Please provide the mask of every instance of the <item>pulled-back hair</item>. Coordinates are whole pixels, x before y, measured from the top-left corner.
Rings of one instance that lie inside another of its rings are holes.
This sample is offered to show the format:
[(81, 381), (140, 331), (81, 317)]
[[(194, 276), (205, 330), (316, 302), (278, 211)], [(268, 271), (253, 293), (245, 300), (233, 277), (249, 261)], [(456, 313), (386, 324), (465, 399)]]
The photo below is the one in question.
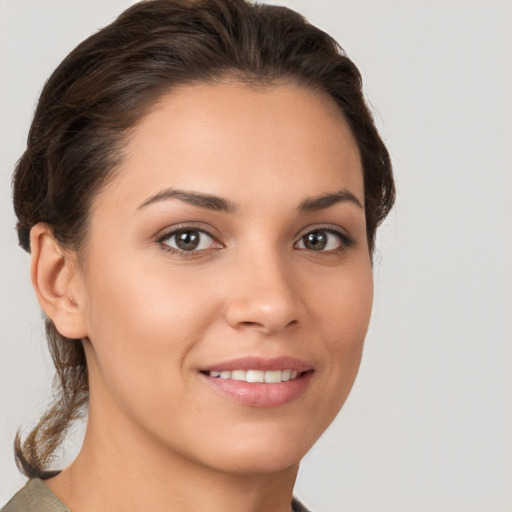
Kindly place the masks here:
[[(46, 223), (62, 246), (79, 252), (86, 238), (89, 212), (92, 200), (120, 163), (127, 134), (163, 95), (178, 86), (195, 83), (214, 83), (228, 78), (252, 84), (270, 84), (275, 81), (288, 81), (329, 95), (339, 107), (350, 127), (359, 148), (363, 166), (366, 225), (369, 249), (373, 253), (376, 229), (390, 210), (394, 201), (394, 186), (389, 155), (377, 131), (363, 96), (361, 77), (357, 68), (330, 36), (307, 22), (301, 15), (285, 7), (251, 4), (244, 0), (145, 0), (127, 9), (114, 22), (85, 40), (65, 58), (44, 86), (29, 133), (26, 149), (16, 167), (14, 177), (14, 206), (18, 221), (17, 228), (20, 245), (30, 252), (29, 236), (31, 228), (40, 221)], [(59, 335), (51, 319), (46, 318), (46, 329), (49, 347), (56, 369), (54, 402), (22, 443), (18, 432), (15, 442), (16, 462), (27, 476), (46, 478), (52, 475), (48, 467), (72, 422), (85, 413), (88, 401), (88, 374), (82, 342)]]

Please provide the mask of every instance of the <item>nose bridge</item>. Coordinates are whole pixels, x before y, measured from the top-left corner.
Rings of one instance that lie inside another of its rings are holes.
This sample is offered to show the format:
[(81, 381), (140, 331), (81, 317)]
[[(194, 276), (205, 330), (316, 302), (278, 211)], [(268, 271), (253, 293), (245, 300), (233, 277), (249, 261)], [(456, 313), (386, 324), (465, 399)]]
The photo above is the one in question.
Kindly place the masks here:
[(226, 316), (227, 321), (232, 327), (239, 328), (243, 327), (257, 329), (268, 335), (291, 325), (299, 323), (300, 319), (300, 303), (292, 273), (292, 268), (277, 247), (269, 244), (254, 250), (242, 250), (237, 253), (231, 275), (230, 296), (227, 301)]

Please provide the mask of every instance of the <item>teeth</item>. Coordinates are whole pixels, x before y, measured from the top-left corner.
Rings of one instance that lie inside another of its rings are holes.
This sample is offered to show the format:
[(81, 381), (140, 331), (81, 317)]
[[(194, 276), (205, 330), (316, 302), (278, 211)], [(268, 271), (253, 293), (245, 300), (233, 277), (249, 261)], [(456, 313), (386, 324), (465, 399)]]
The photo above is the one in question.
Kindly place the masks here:
[(276, 383), (281, 382), (282, 378), (282, 373), (281, 369), (276, 371), (266, 371), (264, 374), (264, 381), (268, 383)]
[(274, 383), (285, 382), (297, 378), (299, 374), (297, 370), (292, 370), (288, 369), (268, 371), (256, 370), (249, 370), (219, 371), (212, 371), (208, 372), (208, 376), (224, 379), (230, 379), (252, 383)]
[(265, 372), (260, 370), (248, 370), (246, 376), (246, 381), (251, 383), (264, 382)]

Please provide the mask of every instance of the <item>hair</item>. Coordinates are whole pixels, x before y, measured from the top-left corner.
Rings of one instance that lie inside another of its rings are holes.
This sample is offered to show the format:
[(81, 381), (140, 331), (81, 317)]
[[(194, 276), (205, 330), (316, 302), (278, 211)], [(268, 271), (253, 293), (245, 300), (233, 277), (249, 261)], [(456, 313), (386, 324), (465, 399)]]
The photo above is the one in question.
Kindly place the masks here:
[[(113, 175), (122, 158), (122, 149), (130, 129), (134, 127), (162, 96), (178, 86), (196, 83), (214, 83), (228, 78), (251, 84), (271, 84), (275, 81), (288, 81), (329, 95), (338, 105), (357, 142), (363, 165), (366, 225), (369, 250), (373, 254), (376, 229), (391, 209), (395, 194), (390, 158), (363, 97), (361, 74), (333, 38), (307, 22), (301, 15), (285, 7), (253, 4), (245, 0), (145, 0), (127, 9), (113, 22), (78, 45), (55, 70), (43, 88), (28, 136), (27, 147), (16, 167), (13, 180), (15, 212), (18, 218), (17, 229), (20, 245), (30, 253), (29, 231), (38, 222), (46, 223), (61, 246), (79, 252), (85, 241), (91, 202), (100, 189)], [(15, 457), (19, 469), (29, 477), (47, 478), (56, 473), (47, 470), (73, 421), (86, 413), (89, 392), (86, 359), (81, 341), (63, 337), (50, 319), (46, 318), (46, 332), (50, 351), (56, 370), (53, 402), (22, 443), (19, 431), (15, 440)]]

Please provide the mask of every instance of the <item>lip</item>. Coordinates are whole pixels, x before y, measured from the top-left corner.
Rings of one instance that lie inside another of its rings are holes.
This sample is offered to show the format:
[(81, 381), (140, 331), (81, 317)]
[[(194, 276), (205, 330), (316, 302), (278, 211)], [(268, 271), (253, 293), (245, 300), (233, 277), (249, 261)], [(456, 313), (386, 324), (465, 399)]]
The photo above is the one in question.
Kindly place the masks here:
[[(273, 408), (285, 405), (299, 398), (305, 393), (314, 373), (313, 367), (304, 361), (291, 357), (266, 358), (250, 356), (212, 364), (213, 365), (200, 369), (200, 376), (212, 389), (228, 399), (245, 406), (257, 408)], [(213, 371), (231, 371), (240, 369), (245, 370), (253, 369), (267, 371), (288, 369), (297, 371), (300, 375), (296, 379), (278, 383), (250, 383), (243, 381), (210, 377), (206, 372)]]
[(313, 370), (313, 366), (306, 362), (293, 357), (284, 356), (271, 358), (267, 358), (256, 356), (247, 356), (244, 357), (216, 363), (200, 369), (201, 372), (216, 371), (251, 370), (252, 369), (266, 371), (289, 369), (298, 371), (300, 373)]

